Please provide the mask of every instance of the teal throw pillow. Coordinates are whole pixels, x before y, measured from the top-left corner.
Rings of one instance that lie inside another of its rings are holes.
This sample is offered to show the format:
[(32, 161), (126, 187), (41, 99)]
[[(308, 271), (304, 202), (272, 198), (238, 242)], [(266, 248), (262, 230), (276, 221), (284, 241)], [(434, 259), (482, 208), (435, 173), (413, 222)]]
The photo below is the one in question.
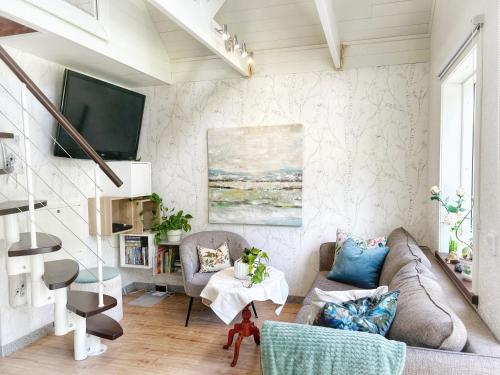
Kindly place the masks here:
[(327, 275), (328, 279), (349, 284), (366, 289), (374, 289), (378, 287), (379, 276), (386, 256), (390, 249), (386, 246), (373, 248), (363, 249), (352, 239), (348, 238), (343, 244), (341, 249), (338, 253), (331, 271)]
[(314, 321), (313, 325), (345, 330), (359, 331), (378, 334), (385, 336), (389, 329), (395, 316), (397, 304), (397, 300), (400, 292), (398, 290), (372, 297), (366, 297), (351, 301), (340, 303), (329, 302), (319, 311)]

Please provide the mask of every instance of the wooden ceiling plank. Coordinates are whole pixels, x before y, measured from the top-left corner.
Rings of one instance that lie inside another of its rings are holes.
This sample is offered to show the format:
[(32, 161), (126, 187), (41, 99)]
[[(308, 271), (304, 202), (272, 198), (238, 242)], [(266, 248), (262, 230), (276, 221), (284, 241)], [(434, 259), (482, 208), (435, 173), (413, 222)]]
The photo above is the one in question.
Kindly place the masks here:
[[(148, 0), (154, 6), (191, 35), (202, 44), (218, 56), (230, 66), (242, 75), (246, 77), (250, 76), (247, 60), (242, 58), (238, 53), (229, 52), (225, 50), (224, 42), (213, 26), (217, 25), (207, 11), (207, 6), (200, 5), (193, 1), (177, 0)], [(201, 0), (202, 3), (207, 0)]]
[(0, 17), (0, 37), (11, 36), (16, 35), (36, 32), (36, 30), (35, 30), (4, 17)]
[(342, 68), (341, 41), (339, 36), (338, 27), (332, 2), (329, 0), (315, 0), (315, 4), (320, 18), (321, 23), (329, 49), (335, 68), (340, 69)]

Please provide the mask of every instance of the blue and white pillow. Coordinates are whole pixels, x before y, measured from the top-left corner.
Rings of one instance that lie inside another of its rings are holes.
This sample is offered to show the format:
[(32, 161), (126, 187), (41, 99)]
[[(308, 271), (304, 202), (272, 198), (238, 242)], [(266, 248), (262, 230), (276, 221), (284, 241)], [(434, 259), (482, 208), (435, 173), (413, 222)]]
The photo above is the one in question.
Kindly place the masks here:
[(357, 331), (386, 335), (395, 317), (397, 305), (397, 301), (400, 292), (397, 290), (385, 294), (372, 297), (367, 297), (341, 303), (327, 302), (319, 312), (314, 321), (313, 325), (345, 330)]

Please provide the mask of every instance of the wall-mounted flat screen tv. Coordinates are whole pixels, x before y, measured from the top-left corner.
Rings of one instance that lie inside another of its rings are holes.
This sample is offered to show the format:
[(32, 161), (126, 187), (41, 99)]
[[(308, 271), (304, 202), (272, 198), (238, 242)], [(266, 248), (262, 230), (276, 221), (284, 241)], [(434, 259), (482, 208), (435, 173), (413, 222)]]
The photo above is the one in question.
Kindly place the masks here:
[[(65, 73), (61, 109), (62, 113), (82, 136), (96, 151), (105, 160), (136, 160), (145, 100), (145, 96), (136, 92), (66, 69)], [(57, 142), (54, 149), (54, 156), (69, 157), (83, 159), (89, 159), (76, 142), (69, 136), (59, 124), (57, 131)]]

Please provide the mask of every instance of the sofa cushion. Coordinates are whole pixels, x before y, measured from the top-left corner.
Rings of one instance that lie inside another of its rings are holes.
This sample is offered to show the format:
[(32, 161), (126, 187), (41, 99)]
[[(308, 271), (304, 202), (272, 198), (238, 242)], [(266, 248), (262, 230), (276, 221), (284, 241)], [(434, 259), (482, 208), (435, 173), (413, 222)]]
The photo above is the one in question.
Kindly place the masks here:
[(418, 260), (431, 269), (431, 264), (412, 236), (403, 228), (398, 228), (393, 231), (388, 238), (387, 245), (389, 248), (389, 252), (386, 257), (380, 274), (379, 285), (389, 285), (392, 279), (401, 268), (407, 264), (415, 260)]
[(442, 290), (431, 271), (416, 260), (404, 266), (395, 276), (389, 285), (389, 290), (399, 290), (398, 308), (391, 328), (387, 335), (388, 339), (403, 341), (409, 345), (437, 349), (455, 351), (461, 351), (466, 343), (467, 339), (467, 332), (463, 323), (446, 303)]
[(361, 298), (340, 303), (328, 302), (321, 309), (314, 320), (313, 325), (328, 327), (336, 329), (366, 332), (385, 336), (395, 316), (399, 291), (395, 290), (384, 294)]
[(312, 324), (318, 313), (327, 302), (331, 302), (340, 303), (354, 300), (365, 297), (370, 297), (387, 293), (389, 288), (386, 286), (382, 286), (375, 289), (356, 289), (344, 291), (324, 291), (318, 288), (313, 288), (311, 303), (311, 310), (308, 321), (308, 324)]
[(327, 276), (328, 279), (355, 285), (362, 288), (369, 289), (377, 288), (382, 266), (385, 258), (389, 250), (387, 247), (380, 247), (364, 249), (357, 245), (353, 239), (348, 238), (336, 254), (334, 263), (332, 269)]
[(324, 271), (319, 272), (314, 281), (312, 286), (304, 298), (303, 305), (307, 305), (311, 304), (312, 296), (315, 287), (324, 291), (344, 291), (356, 289), (361, 289), (352, 285), (330, 280), (326, 278), (327, 273), (328, 272)]

